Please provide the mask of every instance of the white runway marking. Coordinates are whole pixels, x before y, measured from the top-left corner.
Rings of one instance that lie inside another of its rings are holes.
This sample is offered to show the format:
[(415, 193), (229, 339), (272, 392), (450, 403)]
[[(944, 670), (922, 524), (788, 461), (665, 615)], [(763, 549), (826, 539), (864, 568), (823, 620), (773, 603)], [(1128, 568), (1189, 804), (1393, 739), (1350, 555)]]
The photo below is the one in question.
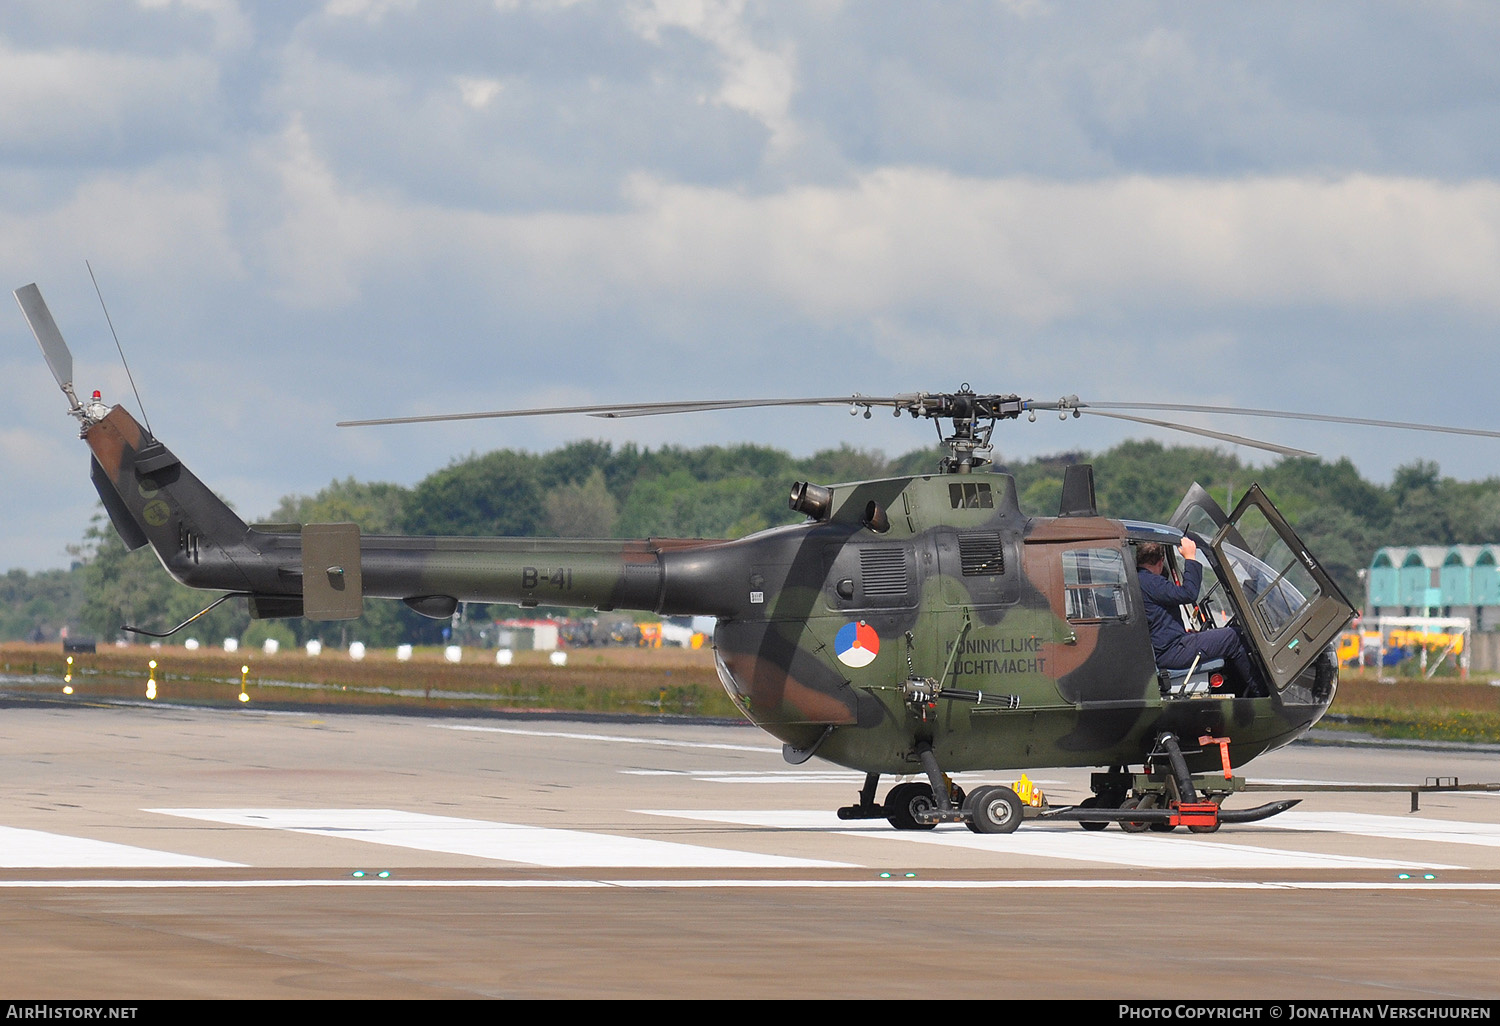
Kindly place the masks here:
[[(1254, 777), (1254, 785), (1266, 785), (1266, 789), (1273, 791), (1279, 786), (1287, 785), (1302, 786), (1309, 785), (1330, 789), (1342, 787), (1360, 788), (1375, 787), (1383, 790), (1366, 793), (1396, 795), (1409, 793), (1412, 786), (1411, 782), (1390, 782), (1350, 781), (1302, 778), (1268, 778)], [(1444, 798), (1468, 798), (1491, 799), (1500, 798), (1500, 791), (1459, 789), (1450, 791), (1420, 793), (1420, 798), (1427, 799), (1440, 796)], [(1466, 781), (1461, 788), (1477, 788), (1482, 786), (1472, 781)]]
[(857, 793), (863, 777), (844, 772), (830, 771), (737, 771), (620, 769), (620, 773), (625, 775), (644, 776), (684, 777), (703, 782), (760, 785), (815, 784), (846, 784), (852, 792)]
[(748, 745), (684, 741), (667, 738), (658, 738), (557, 731), (546, 731), (480, 726), (464, 724), (431, 724), (440, 729), (474, 732), (507, 734), (521, 736), (607, 742), (627, 744), (663, 746), (671, 748), (686, 748), (771, 753), (780, 755), (781, 749), (763, 745)]
[(680, 843), (380, 809), (151, 809), (146, 811), (204, 821), (281, 830), (428, 851), (555, 868), (604, 867), (715, 868), (847, 868), (850, 864), (706, 847)]
[(1224, 881), (1146, 879), (1031, 879), (1023, 880), (895, 879), (717, 879), (635, 879), (559, 880), (551, 879), (449, 880), (415, 879), (359, 880), (350, 879), (252, 880), (124, 880), (118, 879), (0, 880), (0, 890), (98, 889), (103, 890), (203, 889), (208, 890), (308, 888), (521, 889), (714, 889), (991, 890), (1084, 890), (1255, 891), (1362, 891), (1485, 892), (1500, 891), (1500, 883), (1420, 881)]
[(1118, 831), (1086, 832), (1076, 826), (1028, 824), (1010, 835), (978, 835), (961, 826), (950, 826), (931, 831), (895, 831), (884, 820), (840, 821), (830, 812), (784, 811), (721, 811), (637, 810), (644, 814), (762, 828), (773, 827), (791, 830), (830, 831), (882, 840), (963, 848), (999, 855), (1041, 857), (1147, 868), (1268, 868), (1456, 869), (1461, 867), (1428, 862), (1407, 862), (1209, 842), (1195, 835), (1127, 834)]
[(1383, 838), (1500, 847), (1500, 824), (1455, 821), (1424, 818), (1420, 815), (1395, 816), (1332, 812), (1326, 813), (1308, 813), (1289, 812), (1267, 821), (1265, 825), (1281, 829), (1356, 834)]
[(239, 867), (239, 863), (190, 856), (28, 829), (0, 827), (0, 868), (150, 868)]
[[(682, 777), (705, 782), (755, 785), (818, 784), (835, 784), (848, 786), (852, 794), (858, 794), (865, 777), (857, 772), (833, 768), (772, 770), (676, 770), (632, 768), (618, 770), (623, 775), (643, 776)], [(1065, 782), (1060, 780), (1032, 778), (1033, 785), (1048, 787), (1064, 786)], [(967, 784), (967, 779), (956, 774), (953, 779), (963, 784)], [(903, 779), (915, 781), (919, 779), (914, 775)], [(898, 783), (902, 778), (894, 778)]]

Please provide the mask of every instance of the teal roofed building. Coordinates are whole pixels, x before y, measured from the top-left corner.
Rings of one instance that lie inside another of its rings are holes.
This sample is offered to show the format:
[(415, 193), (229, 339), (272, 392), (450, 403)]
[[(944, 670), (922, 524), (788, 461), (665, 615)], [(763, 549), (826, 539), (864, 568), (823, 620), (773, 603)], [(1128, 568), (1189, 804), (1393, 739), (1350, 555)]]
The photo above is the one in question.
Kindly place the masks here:
[(1490, 629), (1500, 623), (1500, 543), (1480, 545), (1386, 547), (1377, 551), (1366, 573), (1366, 611), (1370, 615), (1469, 617), (1477, 630)]

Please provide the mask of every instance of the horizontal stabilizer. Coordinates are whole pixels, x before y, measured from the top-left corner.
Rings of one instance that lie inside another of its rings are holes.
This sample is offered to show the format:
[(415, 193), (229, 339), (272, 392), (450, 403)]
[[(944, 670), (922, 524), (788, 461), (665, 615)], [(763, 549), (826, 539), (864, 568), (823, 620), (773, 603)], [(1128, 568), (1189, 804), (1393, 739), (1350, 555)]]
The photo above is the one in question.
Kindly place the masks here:
[(285, 618), (302, 618), (304, 607), (302, 598), (295, 596), (251, 594), (248, 599), (249, 611), (252, 619)]

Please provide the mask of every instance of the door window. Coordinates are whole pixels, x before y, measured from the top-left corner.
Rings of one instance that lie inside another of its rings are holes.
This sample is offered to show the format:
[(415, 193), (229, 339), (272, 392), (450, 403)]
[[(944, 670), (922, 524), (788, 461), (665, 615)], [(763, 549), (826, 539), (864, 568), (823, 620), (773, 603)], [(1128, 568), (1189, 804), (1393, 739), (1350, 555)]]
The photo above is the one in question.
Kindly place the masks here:
[(1066, 549), (1062, 554), (1067, 618), (1073, 620), (1123, 619), (1128, 616), (1126, 567), (1122, 552), (1115, 548)]
[(1237, 524), (1251, 551), (1247, 551), (1227, 542), (1221, 545), (1230, 571), (1238, 581), (1260, 626), (1268, 638), (1278, 639), (1320, 591), (1317, 583), (1298, 557), (1276, 532), (1261, 510), (1253, 507), (1244, 512)]

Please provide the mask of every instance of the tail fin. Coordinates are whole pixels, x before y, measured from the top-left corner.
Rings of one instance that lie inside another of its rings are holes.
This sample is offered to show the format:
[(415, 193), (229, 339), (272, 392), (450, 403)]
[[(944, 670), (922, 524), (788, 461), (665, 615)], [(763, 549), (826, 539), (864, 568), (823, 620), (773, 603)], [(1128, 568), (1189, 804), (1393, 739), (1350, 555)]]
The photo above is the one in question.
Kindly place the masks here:
[[(741, 571), (744, 553), (729, 543), (508, 538), (436, 538), (362, 535), (354, 523), (249, 527), (123, 407), (106, 408), (96, 395), (80, 404), (72, 392), (72, 358), (38, 290), (31, 284), (15, 292), (91, 450), (93, 482), (119, 535), (132, 550), (149, 544), (169, 573), (183, 585), (247, 596), (252, 617), (294, 617), (336, 621), (360, 616), (364, 596), (399, 599), (423, 615), (447, 617), (461, 601), (538, 603), (731, 615), (738, 606), (714, 580)], [(673, 560), (677, 591), (669, 591), (666, 560)], [(696, 550), (713, 551), (720, 562), (705, 563)]]
[(247, 544), (248, 526), (122, 407), (106, 408), (97, 396), (85, 406), (73, 392), (73, 357), (35, 283), (15, 290), (15, 296), (52, 372), (82, 428), (82, 436), (92, 450), (91, 479), (118, 534), (131, 551), (150, 543), (166, 569), (181, 583), (200, 588), (279, 593), (287, 590), (276, 572)]
[(253, 569), (262, 560), (247, 544), (248, 526), (164, 445), (150, 436), (128, 412), (117, 405), (105, 417), (85, 427), (83, 437), (93, 453), (92, 479), (116, 529), (128, 547), (137, 548), (149, 542), (172, 577), (189, 586), (237, 591), (256, 591)]
[(73, 358), (36, 284), (16, 289), (15, 295), (53, 373), (92, 452), (91, 479), (118, 534), (131, 551), (149, 544), (167, 571), (183, 585), (247, 596), (252, 617), (308, 616), (317, 619), (350, 619), (362, 612), (360, 533), (354, 525), (310, 525), (306, 531), (287, 535), (252, 530), (123, 407), (106, 408), (96, 392), (88, 403), (81, 403), (73, 392)]

